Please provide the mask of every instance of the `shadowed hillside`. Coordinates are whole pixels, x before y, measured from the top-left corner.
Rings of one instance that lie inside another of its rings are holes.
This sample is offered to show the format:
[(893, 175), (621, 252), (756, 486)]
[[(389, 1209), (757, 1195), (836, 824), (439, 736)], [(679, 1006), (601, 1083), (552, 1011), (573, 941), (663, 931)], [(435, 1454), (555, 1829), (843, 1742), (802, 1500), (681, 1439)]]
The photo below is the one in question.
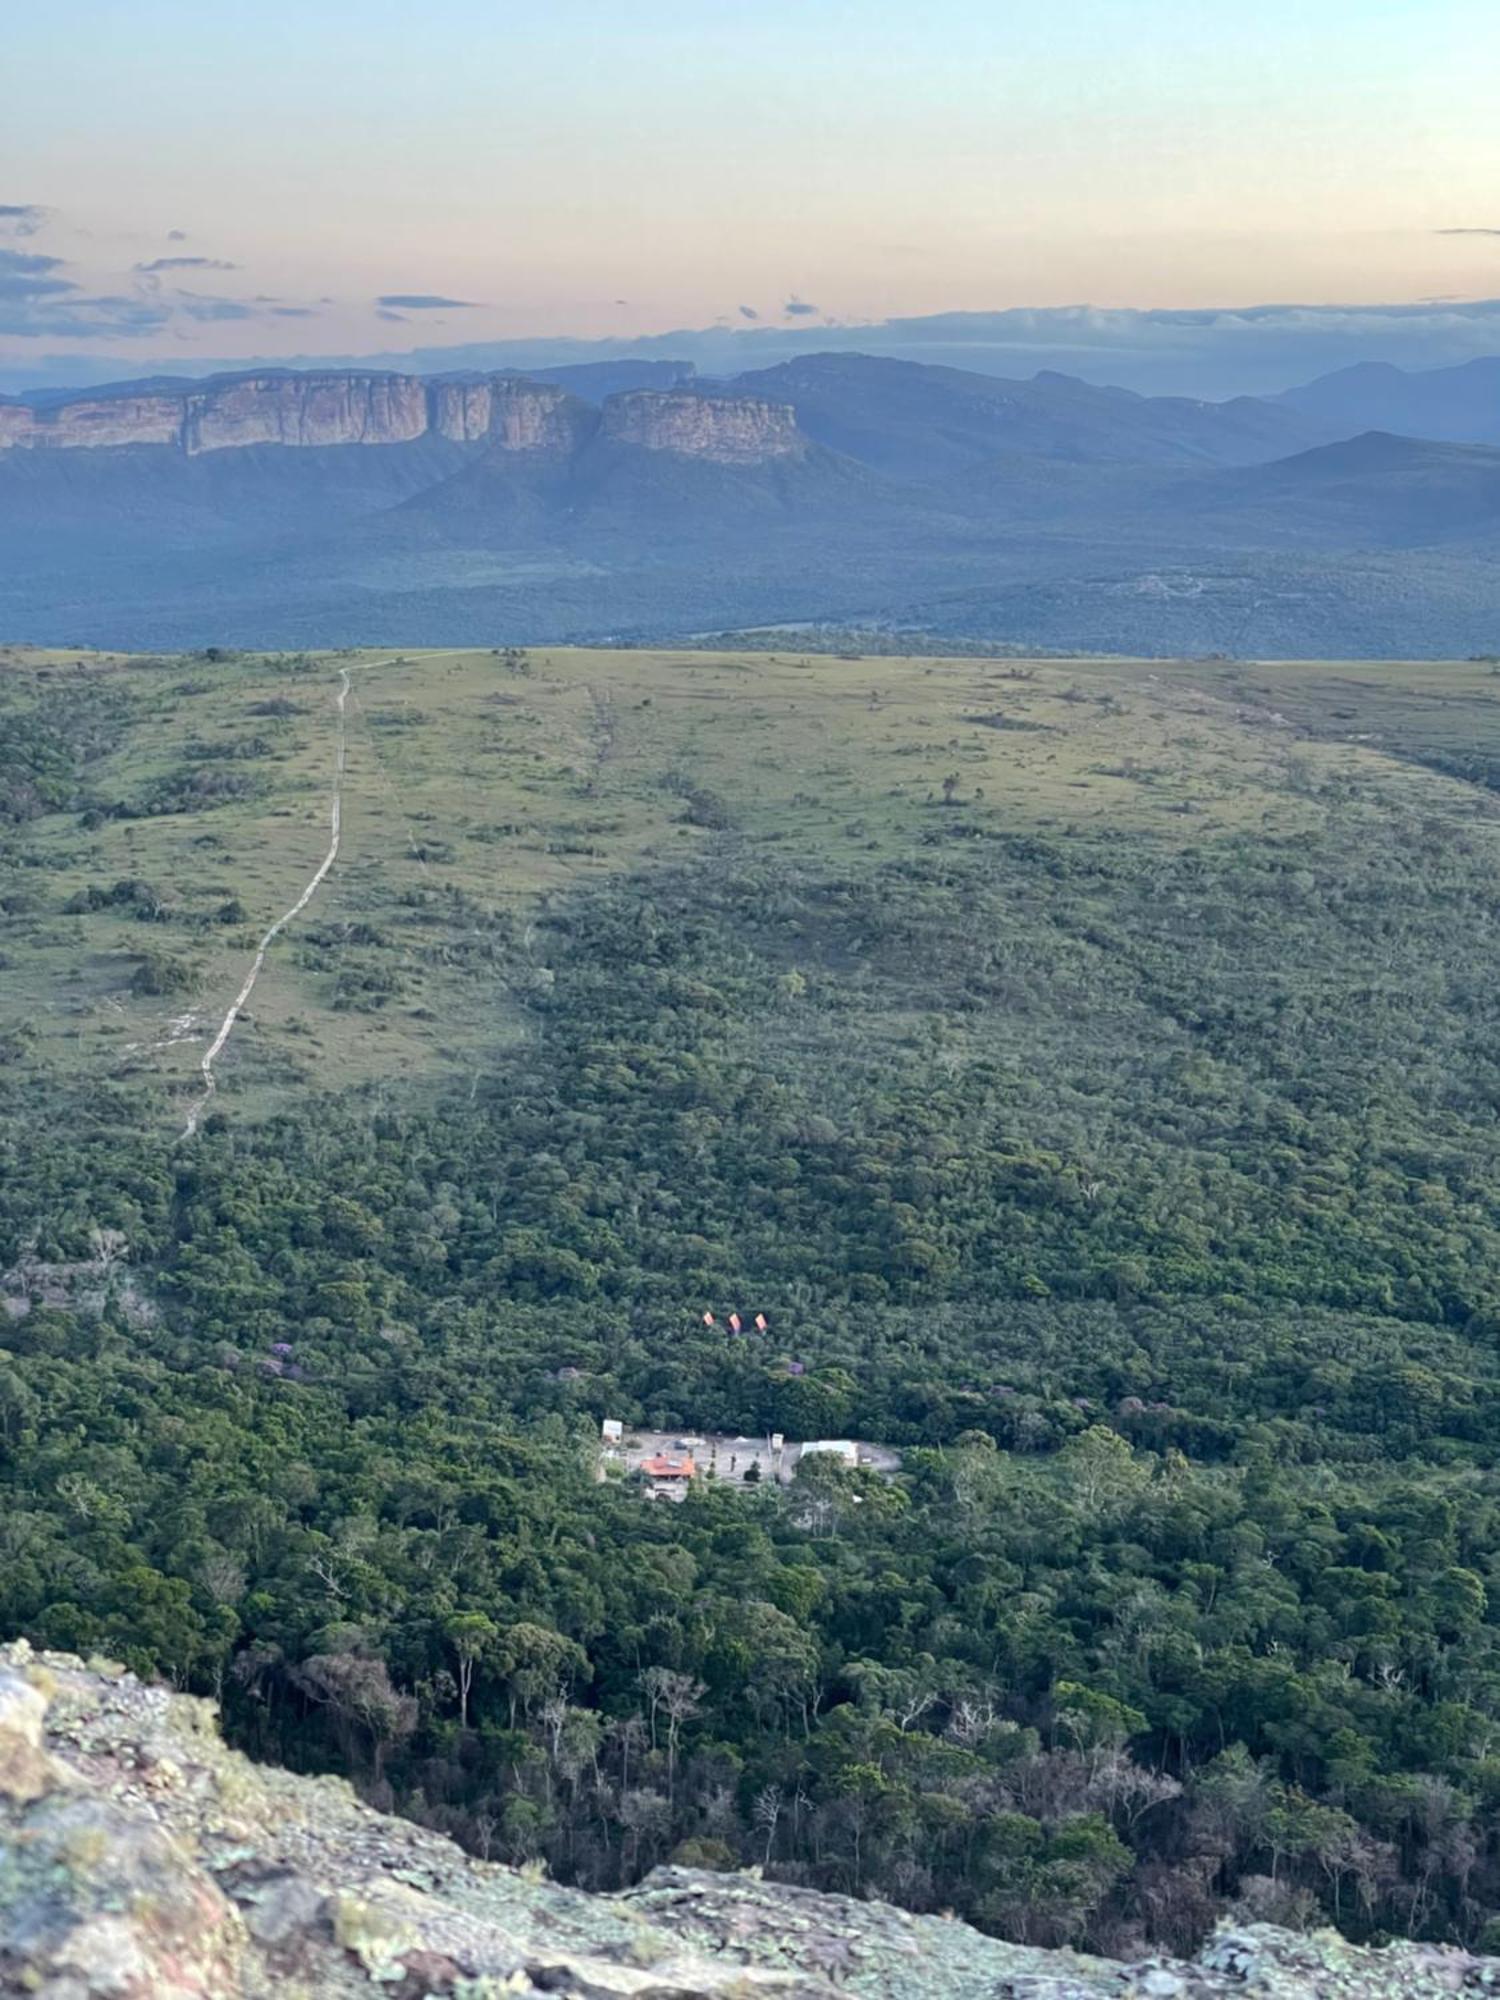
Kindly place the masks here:
[(271, 372), (192, 383), (161, 380), (0, 406), (0, 529), (17, 558), (0, 577), (0, 627), (42, 641), (328, 645), (356, 636), (390, 644), (665, 638), (783, 623), (920, 629), (957, 638), (1095, 651), (1457, 655), (1489, 650), (1500, 613), (1500, 574), (1484, 554), (1494, 532), (1495, 475), (1485, 447), (1371, 435), (1364, 390), (1357, 426), (1338, 415), (1350, 402), (1152, 399), (1046, 372), (1024, 383), (854, 354), (828, 353), (715, 384), (673, 364), (602, 364), (545, 378)]

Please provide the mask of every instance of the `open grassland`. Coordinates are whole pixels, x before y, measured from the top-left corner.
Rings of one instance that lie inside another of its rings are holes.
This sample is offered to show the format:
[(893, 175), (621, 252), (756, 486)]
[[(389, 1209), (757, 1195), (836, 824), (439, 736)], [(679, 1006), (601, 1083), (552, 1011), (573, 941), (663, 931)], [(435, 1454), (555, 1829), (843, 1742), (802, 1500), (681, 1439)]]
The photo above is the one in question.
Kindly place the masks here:
[(1500, 681), (1485, 664), (1257, 666), (1223, 662), (1037, 661), (573, 651), (143, 658), (20, 651), (0, 654), (3, 715), (65, 738), (76, 733), (86, 808), (13, 810), (1, 847), (6, 918), (0, 1034), (75, 1077), (151, 1080), (182, 1096), (267, 926), (293, 903), (327, 846), (340, 668), (350, 671), (341, 858), (312, 904), (277, 942), (219, 1070), (226, 1103), (265, 1104), (306, 1086), (483, 1072), (486, 1059), (525, 1032), (525, 999), (550, 977), (535, 920), (589, 878), (764, 848), (833, 873), (860, 873), (942, 843), (1025, 833), (1161, 845), (1311, 836), (1336, 813), (1416, 810), (1500, 841), (1500, 802), (1486, 782), (1500, 764)]

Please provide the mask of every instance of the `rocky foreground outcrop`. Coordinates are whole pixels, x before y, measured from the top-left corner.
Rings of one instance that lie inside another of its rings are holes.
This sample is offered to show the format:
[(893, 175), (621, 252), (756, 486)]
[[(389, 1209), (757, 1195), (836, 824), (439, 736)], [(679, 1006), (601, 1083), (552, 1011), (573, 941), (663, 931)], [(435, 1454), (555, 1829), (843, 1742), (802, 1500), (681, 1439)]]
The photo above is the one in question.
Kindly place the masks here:
[(630, 391), (606, 399), (601, 412), (555, 385), (507, 375), (434, 379), (399, 374), (336, 370), (247, 374), (179, 387), (85, 393), (41, 407), (0, 399), (0, 451), (63, 451), (130, 447), (169, 448), (191, 456), (257, 445), (295, 448), (408, 444), (427, 436), (519, 453), (570, 453), (594, 436), (731, 463), (753, 463), (805, 449), (790, 406), (744, 396), (702, 396), (687, 390)]
[(664, 1869), (624, 1895), (594, 1897), (467, 1857), (444, 1839), (362, 1806), (342, 1781), (305, 1778), (254, 1766), (222, 1745), (210, 1704), (144, 1685), (106, 1663), (32, 1652), (23, 1642), (0, 1650), (0, 1995), (39, 2000), (297, 2000), (384, 1995), (394, 2000), (493, 2000), (536, 1992), (588, 2000), (834, 2000), (835, 1994), (875, 2000), (1231, 2000), (1427, 2000), (1462, 1992), (1500, 1992), (1500, 1961), (1419, 1945), (1364, 1952), (1329, 1934), (1307, 1939), (1263, 1927), (1222, 1931), (1193, 1964), (1156, 1960), (1130, 1967), (999, 1943), (960, 1924), (732, 1875)]

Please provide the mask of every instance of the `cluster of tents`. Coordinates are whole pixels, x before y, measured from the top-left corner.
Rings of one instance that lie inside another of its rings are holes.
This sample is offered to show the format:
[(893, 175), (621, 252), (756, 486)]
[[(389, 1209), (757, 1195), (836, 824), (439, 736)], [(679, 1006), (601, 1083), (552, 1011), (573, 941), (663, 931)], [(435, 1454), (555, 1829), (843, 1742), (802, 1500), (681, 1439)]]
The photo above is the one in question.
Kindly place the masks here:
[[(745, 1325), (737, 1311), (728, 1315), (725, 1324), (731, 1333), (737, 1335), (745, 1331)], [(768, 1321), (764, 1314), (757, 1312), (750, 1323), (756, 1333), (765, 1334), (768, 1330)], [(701, 1322), (707, 1327), (712, 1328), (719, 1324), (712, 1310), (704, 1310)]]

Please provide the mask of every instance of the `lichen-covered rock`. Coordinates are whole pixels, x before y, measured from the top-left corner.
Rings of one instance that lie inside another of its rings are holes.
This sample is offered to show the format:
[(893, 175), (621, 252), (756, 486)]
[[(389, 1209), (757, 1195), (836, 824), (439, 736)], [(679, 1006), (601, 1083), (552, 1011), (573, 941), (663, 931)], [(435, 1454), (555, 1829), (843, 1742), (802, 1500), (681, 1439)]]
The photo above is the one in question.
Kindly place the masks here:
[(1000, 1943), (952, 1922), (738, 1876), (663, 1869), (625, 1895), (595, 1898), (469, 1858), (444, 1839), (364, 1807), (345, 1784), (253, 1766), (221, 1743), (210, 1704), (144, 1685), (107, 1663), (33, 1652), (22, 1642), (0, 1650), (0, 1996), (43, 2000), (321, 2000), (386, 1994), (394, 2000), (492, 2000), (538, 1992), (584, 2000), (850, 2000), (1356, 2000), (1433, 2000), (1456, 1993), (1500, 1992), (1500, 1962), (1422, 1945), (1363, 1951), (1328, 1933), (1305, 1939), (1261, 1926), (1222, 1930), (1193, 1964), (1157, 1960), (1131, 1966)]

